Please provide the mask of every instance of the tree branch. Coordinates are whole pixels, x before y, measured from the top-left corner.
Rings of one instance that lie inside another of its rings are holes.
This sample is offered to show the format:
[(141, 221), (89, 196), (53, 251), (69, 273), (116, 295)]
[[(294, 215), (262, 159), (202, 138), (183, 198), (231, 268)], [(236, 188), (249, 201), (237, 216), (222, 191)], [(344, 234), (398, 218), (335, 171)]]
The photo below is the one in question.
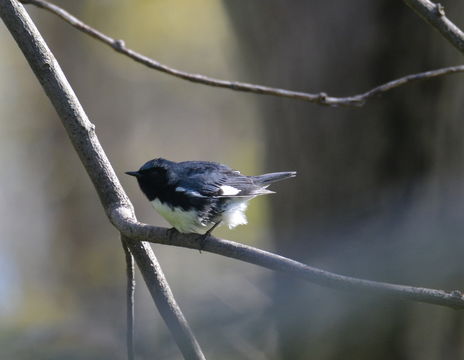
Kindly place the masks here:
[(464, 54), (464, 33), (452, 22), (446, 17), (444, 7), (439, 3), (434, 3), (428, 0), (403, 0), (406, 4), (428, 23), (441, 33), (449, 42), (463, 54)]
[[(313, 283), (323, 286), (346, 291), (368, 293), (391, 297), (392, 299), (409, 300), (445, 306), (455, 309), (464, 309), (464, 296), (460, 291), (456, 290), (449, 292), (433, 289), (400, 285), (361, 279), (337, 274), (303, 264), (291, 259), (246, 245), (213, 237), (209, 237), (204, 243), (202, 250), (253, 264), (273, 270), (283, 272)], [(126, 237), (136, 240), (195, 249), (199, 249), (202, 239), (196, 234), (169, 233), (167, 229), (132, 221), (127, 216), (124, 209), (118, 209), (112, 216), (115, 225)]]
[[(132, 241), (126, 238), (129, 248), (133, 254), (139, 268), (158, 309), (160, 313), (177, 343), (185, 359), (193, 359), (206, 360), (188, 324), (175, 300), (171, 290), (158, 261), (150, 247), (146, 242)], [(149, 256), (137, 256), (137, 254), (146, 254)]]
[(345, 97), (336, 97), (330, 96), (323, 92), (315, 94), (294, 91), (240, 82), (217, 79), (197, 74), (193, 74), (172, 68), (126, 47), (124, 41), (115, 39), (91, 27), (58, 6), (43, 0), (20, 0), (24, 3), (31, 4), (46, 10), (58, 16), (77, 29), (109, 46), (114, 50), (148, 67), (191, 82), (238, 91), (295, 99), (327, 106), (343, 106), (347, 107), (360, 106), (364, 105), (366, 101), (405, 84), (418, 81), (459, 72), (464, 72), (464, 65), (448, 67), (405, 76), (391, 81), (359, 94)]
[[(97, 138), (94, 125), (89, 120), (56, 60), (22, 5), (15, 0), (0, 0), (0, 16), (8, 28), (55, 108), (69, 136), (71, 141), (96, 189), (103, 207), (108, 215), (112, 214), (115, 208), (124, 208), (128, 217), (133, 221), (136, 221), (132, 205), (120, 184)], [(173, 296), (159, 264), (153, 252), (148, 244), (143, 242), (126, 241), (129, 249), (134, 257), (148, 287), (155, 303), (181, 351), (186, 359), (205, 359), (200, 347)]]
[(128, 360), (135, 360), (134, 341), (134, 303), (135, 289), (136, 283), (135, 278), (134, 259), (128, 247), (127, 240), (121, 233), (121, 240), (124, 252), (125, 253), (127, 286), (126, 291), (126, 317), (127, 329), (126, 340), (127, 354)]

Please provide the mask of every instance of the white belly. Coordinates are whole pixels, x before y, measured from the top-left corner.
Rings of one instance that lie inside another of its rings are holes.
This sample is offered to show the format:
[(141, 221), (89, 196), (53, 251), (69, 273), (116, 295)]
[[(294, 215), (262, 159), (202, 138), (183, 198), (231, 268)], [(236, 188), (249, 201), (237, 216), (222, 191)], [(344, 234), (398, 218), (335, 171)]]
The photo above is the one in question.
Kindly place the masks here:
[(202, 223), (200, 218), (197, 216), (193, 210), (186, 211), (179, 207), (172, 208), (159, 201), (160, 200), (156, 199), (151, 202), (153, 206), (158, 212), (162, 216), (175, 228), (180, 232), (185, 233), (198, 233), (202, 234), (211, 228), (214, 224), (209, 224), (207, 225)]
[[(179, 207), (175, 207), (173, 208), (163, 203), (157, 199), (156, 199), (151, 202), (153, 207), (157, 210), (159, 214), (165, 218), (172, 226), (182, 233), (196, 233), (203, 234), (209, 230), (215, 223), (206, 223), (201, 220), (193, 210), (186, 211)], [(252, 197), (231, 200), (223, 212), (220, 217), (221, 223), (226, 225), (231, 229), (239, 225), (247, 224), (247, 219), (245, 213), (248, 204), (247, 203)]]

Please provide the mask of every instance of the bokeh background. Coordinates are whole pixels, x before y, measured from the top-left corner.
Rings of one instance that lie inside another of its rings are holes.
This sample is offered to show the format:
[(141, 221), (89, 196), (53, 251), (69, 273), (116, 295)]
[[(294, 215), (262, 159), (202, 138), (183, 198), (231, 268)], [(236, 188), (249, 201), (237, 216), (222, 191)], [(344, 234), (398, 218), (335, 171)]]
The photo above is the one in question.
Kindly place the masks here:
[[(456, 75), (403, 87), (358, 109), (327, 108), (301, 102), (240, 93), (193, 84), (144, 68), (77, 31), (49, 13), (27, 7), (58, 60), (94, 125), (103, 147), (134, 204), (140, 221), (166, 226), (124, 171), (137, 169), (145, 160), (161, 156), (173, 160), (201, 159), (223, 162), (249, 175), (269, 171), (298, 170), (299, 177), (273, 186), (278, 194), (254, 200), (248, 210), (249, 224), (232, 231), (221, 229), (216, 235), (276, 252), (324, 269), (376, 280), (447, 289), (463, 289), (464, 131), (463, 75)], [(0, 24), (0, 283), (0, 359), (125, 359), (125, 281), (124, 258), (117, 233), (106, 219), (95, 192), (56, 115), (4, 25)], [(171, 66), (195, 73), (311, 92), (323, 91), (336, 96), (351, 95), (402, 75), (463, 62), (460, 54), (402, 3), (387, 0), (319, 1), (110, 0), (63, 0), (55, 2), (111, 37), (124, 39), (128, 46)], [(315, 359), (319, 360), (356, 359), (464, 359), (464, 319), (462, 313), (431, 305), (400, 302), (322, 288), (226, 258), (185, 249), (153, 245), (175, 295), (209, 359)], [(136, 350), (139, 359), (181, 359), (180, 355), (139, 276), (136, 297)], [(446, 2), (447, 14), (458, 24), (463, 24), (464, 3), (452, 0)]]

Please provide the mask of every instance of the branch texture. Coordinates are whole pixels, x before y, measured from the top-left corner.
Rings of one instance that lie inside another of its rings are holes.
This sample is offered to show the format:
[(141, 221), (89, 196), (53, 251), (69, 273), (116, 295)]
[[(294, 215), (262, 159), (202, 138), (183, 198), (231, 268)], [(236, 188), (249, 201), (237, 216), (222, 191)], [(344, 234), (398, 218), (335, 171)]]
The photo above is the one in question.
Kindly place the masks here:
[(127, 285), (126, 290), (126, 315), (127, 331), (126, 338), (127, 354), (128, 360), (135, 360), (134, 339), (134, 313), (135, 287), (136, 285), (135, 276), (134, 259), (128, 247), (127, 243), (128, 239), (121, 235), (121, 240), (123, 249), (125, 254), (126, 268)]
[(126, 47), (124, 41), (115, 39), (91, 27), (58, 6), (43, 0), (22, 0), (23, 3), (32, 4), (38, 7), (46, 10), (58, 16), (77, 29), (109, 46), (114, 50), (148, 67), (191, 82), (238, 91), (295, 99), (327, 106), (343, 106), (347, 107), (360, 106), (364, 105), (366, 101), (405, 84), (418, 81), (459, 72), (464, 72), (464, 65), (448, 67), (405, 76), (391, 81), (376, 87), (363, 93), (346, 97), (336, 97), (330, 96), (323, 92), (315, 94), (288, 90), (241, 82), (217, 79), (197, 74), (193, 74), (172, 68)]
[[(121, 186), (97, 138), (94, 125), (89, 120), (56, 60), (22, 5), (14, 0), (0, 0), (0, 15), (18, 45), (55, 108), (67, 132), (74, 147), (86, 169), (96, 189), (102, 204), (107, 214), (111, 215), (115, 208), (123, 207), (131, 220), (136, 221), (132, 206), (127, 196)], [(160, 266), (148, 243), (127, 241), (128, 248), (134, 257), (160, 313), (170, 330), (181, 351), (186, 359), (205, 359), (200, 347), (170, 290)]]
[[(456, 309), (464, 309), (464, 296), (460, 291), (456, 290), (449, 292), (433, 289), (400, 285), (361, 279), (337, 274), (303, 264), (291, 259), (246, 245), (216, 238), (210, 236), (204, 243), (202, 250), (253, 264), (273, 270), (283, 272), (313, 283), (323, 286), (347, 291), (368, 293), (391, 297), (392, 299), (409, 300), (445, 306)], [(200, 242), (202, 241), (198, 235), (192, 234), (168, 233), (168, 229), (152, 226), (137, 222), (132, 222), (125, 213), (124, 208), (113, 215), (112, 220), (116, 220), (115, 225), (121, 232), (131, 239), (195, 249), (200, 249)]]
[(449, 42), (463, 54), (464, 54), (464, 33), (452, 22), (446, 17), (444, 7), (439, 3), (434, 3), (428, 0), (402, 0), (428, 23), (441, 33)]

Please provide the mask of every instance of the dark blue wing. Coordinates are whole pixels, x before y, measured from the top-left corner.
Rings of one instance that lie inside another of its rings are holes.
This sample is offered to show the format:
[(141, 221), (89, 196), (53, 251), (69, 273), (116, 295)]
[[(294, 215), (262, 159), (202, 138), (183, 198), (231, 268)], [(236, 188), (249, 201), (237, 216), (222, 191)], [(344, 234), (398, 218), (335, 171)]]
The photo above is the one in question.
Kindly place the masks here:
[(254, 183), (253, 177), (244, 176), (239, 172), (224, 165), (212, 162), (189, 161), (178, 164), (180, 173), (179, 172), (177, 187), (178, 191), (185, 192), (187, 195), (201, 197), (225, 198), (238, 197), (247, 197), (265, 194), (272, 192)]

